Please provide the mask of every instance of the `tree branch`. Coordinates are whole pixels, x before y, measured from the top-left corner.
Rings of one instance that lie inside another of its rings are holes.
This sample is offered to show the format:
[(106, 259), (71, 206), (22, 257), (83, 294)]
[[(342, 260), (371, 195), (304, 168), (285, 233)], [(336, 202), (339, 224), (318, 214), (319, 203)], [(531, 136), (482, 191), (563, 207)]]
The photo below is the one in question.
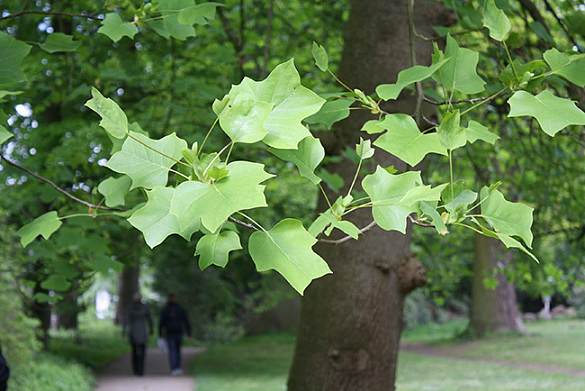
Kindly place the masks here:
[(26, 11), (21, 11), (13, 14), (2, 17), (0, 17), (0, 21), (13, 18), (19, 17), (26, 14), (54, 15), (60, 16), (75, 17), (80, 17), (100, 21), (104, 19), (99, 17), (91, 14), (75, 14), (52, 11), (28, 10), (24, 10)]
[(94, 209), (99, 209), (111, 211), (124, 211), (121, 209), (111, 208), (99, 205), (95, 205), (76, 197), (60, 187), (50, 180), (41, 176), (18, 164), (11, 161), (4, 156), (0, 155), (1, 159), (9, 165), (13, 167), (23, 171), (36, 178), (50, 185), (55, 189), (66, 196), (77, 202), (87, 206)]
[(251, 224), (246, 223), (234, 218), (230, 216), (228, 219), (228, 220), (237, 224), (248, 228), (253, 230), (254, 231), (259, 231), (261, 230)]
[(426, 223), (423, 223), (415, 219), (410, 215), (408, 215), (408, 217), (411, 223), (418, 226), (426, 227), (430, 227), (435, 228), (435, 225)]

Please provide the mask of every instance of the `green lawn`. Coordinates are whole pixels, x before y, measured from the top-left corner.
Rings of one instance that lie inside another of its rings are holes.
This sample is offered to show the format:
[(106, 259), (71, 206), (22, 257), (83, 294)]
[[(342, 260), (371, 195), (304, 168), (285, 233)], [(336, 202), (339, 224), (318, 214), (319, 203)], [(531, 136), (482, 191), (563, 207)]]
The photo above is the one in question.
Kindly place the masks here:
[[(539, 322), (528, 324), (529, 336), (504, 335), (471, 342), (452, 342), (452, 336), (465, 328), (465, 321), (458, 320), (442, 325), (425, 326), (406, 332), (403, 338), (405, 342), (430, 344), (447, 353), (471, 357), (482, 357), (499, 360), (546, 363), (552, 365), (585, 370), (585, 322), (574, 320)], [(538, 391), (542, 390), (569, 391), (585, 390), (585, 378), (501, 365), (474, 360), (462, 360), (431, 357), (405, 352), (399, 354), (397, 391), (450, 391), (463, 390), (486, 391)], [(285, 390), (288, 368), (291, 362), (294, 345), (294, 337), (274, 335), (261, 337), (245, 338), (233, 344), (212, 347), (205, 353), (196, 358), (193, 365), (199, 391), (270, 391)]]

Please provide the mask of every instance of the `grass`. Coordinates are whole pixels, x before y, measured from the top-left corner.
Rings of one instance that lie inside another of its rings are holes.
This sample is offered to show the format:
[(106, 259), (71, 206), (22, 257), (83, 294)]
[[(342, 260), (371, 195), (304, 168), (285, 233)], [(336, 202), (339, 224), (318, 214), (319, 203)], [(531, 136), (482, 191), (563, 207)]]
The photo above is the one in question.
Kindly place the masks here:
[(294, 345), (294, 337), (287, 335), (266, 335), (268, 336), (249, 337), (228, 345), (221, 345), (210, 347), (207, 352), (195, 358), (192, 365), (196, 379), (198, 391), (221, 391), (225, 390), (252, 391), (267, 391), (286, 390), (286, 380), (289, 367), (291, 363)]
[(49, 349), (52, 354), (83, 364), (96, 372), (103, 368), (109, 363), (119, 357), (130, 352), (130, 347), (129, 343), (121, 338), (121, 333), (120, 328), (113, 325), (111, 320), (85, 320), (80, 324), (81, 343), (75, 343), (75, 334), (71, 331), (52, 331)]
[[(585, 326), (578, 320), (545, 321), (528, 324), (529, 336), (506, 335), (489, 337), (481, 340), (455, 343), (452, 338), (466, 327), (465, 320), (455, 320), (442, 325), (424, 326), (405, 332), (403, 342), (431, 344), (442, 351), (467, 357), (533, 363), (543, 363), (555, 366), (585, 370)], [(545, 390), (566, 391), (585, 390), (585, 378), (562, 374), (558, 374), (485, 362), (474, 359), (451, 359), (431, 357), (401, 351), (398, 362), (397, 391), (452, 391), (463, 390), (486, 391), (536, 391)], [(193, 364), (193, 373), (196, 377), (199, 391), (270, 391), (285, 390), (288, 371), (294, 349), (294, 337), (273, 335), (260, 337), (245, 338), (233, 344), (215, 346), (196, 358)]]

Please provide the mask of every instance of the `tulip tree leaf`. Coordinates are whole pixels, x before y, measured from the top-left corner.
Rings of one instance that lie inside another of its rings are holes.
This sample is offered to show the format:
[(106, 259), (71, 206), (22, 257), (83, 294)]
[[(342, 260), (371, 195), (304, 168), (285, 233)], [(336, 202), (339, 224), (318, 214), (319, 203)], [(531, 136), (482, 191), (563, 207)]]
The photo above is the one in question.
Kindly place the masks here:
[(269, 151), (281, 159), (287, 161), (291, 162), (296, 165), (299, 170), (300, 175), (310, 180), (315, 186), (321, 182), (321, 178), (314, 174), (314, 171), (324, 158), (325, 152), (323, 147), (319, 139), (310, 136), (303, 139), (299, 144), (297, 149), (281, 149), (269, 148)]
[(470, 143), (474, 143), (475, 141), (480, 140), (485, 141), (493, 145), (500, 137), (497, 135), (489, 131), (488, 128), (477, 122), (472, 120), (473, 121), (469, 121), (468, 126), (466, 130), (466, 135), (467, 139)]
[[(292, 59), (276, 67), (265, 80), (258, 82), (246, 77), (240, 84), (232, 87), (227, 97), (214, 103), (214, 110), (220, 117), (224, 114), (226, 105), (236, 100), (238, 96), (243, 93), (250, 95), (256, 102), (266, 102), (272, 105), (272, 109), (264, 122), (264, 128), (268, 132), (262, 141), (273, 148), (284, 149), (296, 149), (299, 142), (306, 137), (311, 135), (309, 131), (300, 121), (319, 111), (324, 102), (323, 99), (307, 88), (301, 85), (300, 78)], [(258, 113), (264, 116), (264, 110)]]
[(464, 146), (467, 142), (466, 129), (460, 126), (460, 114), (459, 109), (446, 114), (437, 130), (438, 137), (446, 148), (449, 150), (453, 150)]
[(93, 98), (85, 103), (85, 106), (91, 109), (102, 117), (100, 124), (107, 132), (108, 134), (117, 139), (123, 139), (126, 137), (128, 130), (128, 121), (126, 115), (116, 102), (109, 98), (105, 98), (98, 89), (92, 88), (92, 94)]
[(64, 275), (57, 274), (51, 274), (48, 278), (41, 283), (41, 287), (48, 290), (55, 291), (64, 291), (68, 290), (71, 284)]
[(236, 161), (225, 166), (229, 172), (228, 176), (219, 181), (209, 184), (187, 181), (177, 187), (177, 196), (182, 206), (182, 226), (200, 218), (203, 226), (211, 232), (215, 232), (232, 214), (238, 211), (267, 206), (263, 191), (265, 186), (260, 183), (274, 176), (266, 173), (262, 164), (243, 161)]
[(10, 138), (13, 137), (13, 134), (8, 131), (1, 125), (0, 126), (0, 145)]
[(436, 205), (433, 206), (433, 202), (424, 201), (420, 203), (420, 208), (423, 213), (431, 218), (434, 226), (438, 233), (442, 235), (446, 235), (449, 232), (443, 220), (439, 214), (436, 209)]
[(323, 231), (328, 237), (335, 227), (348, 235), (357, 240), (361, 232), (352, 222), (345, 220), (341, 220), (334, 216), (330, 209), (320, 215), (311, 225), (307, 231), (314, 237), (317, 237)]
[(444, 58), (450, 60), (439, 69), (439, 71), (433, 74), (433, 79), (438, 82), (442, 82), (446, 88), (458, 90), (466, 94), (473, 94), (483, 92), (485, 83), (481, 77), (477, 74), (476, 69), (479, 59), (479, 53), (465, 48), (460, 48), (456, 40), (448, 34)]
[(184, 11), (196, 6), (193, 0), (159, 0), (159, 5), (158, 9), (161, 10), (162, 20), (162, 29), (166, 32), (156, 31), (163, 36), (168, 35), (180, 40), (185, 40), (189, 37), (195, 37), (196, 33), (194, 27), (190, 24), (185, 24), (190, 21), (190, 11)]
[(356, 145), (356, 153), (361, 160), (369, 159), (369, 158), (373, 157), (375, 151), (371, 146), (371, 141), (369, 140), (365, 140), (360, 137), (360, 143)]
[(113, 41), (116, 42), (123, 38), (122, 37), (126, 36), (132, 39), (138, 32), (137, 26), (133, 23), (123, 22), (119, 14), (115, 13), (109, 13), (105, 15), (105, 19), (101, 22), (102, 26), (98, 30), (98, 32), (107, 36)]
[(397, 82), (394, 84), (384, 84), (380, 85), (376, 88), (376, 92), (381, 99), (386, 100), (393, 100), (397, 99), (400, 93), (404, 88), (417, 82), (422, 81), (430, 77), (450, 59), (444, 59), (428, 67), (418, 65), (401, 71), (398, 75)]
[(271, 269), (275, 270), (279, 273), (288, 281), (290, 285), (302, 295), (305, 289), (311, 281), (331, 272), (330, 268), (324, 260), (312, 250), (312, 246), (318, 241), (307, 232), (300, 221), (293, 219), (284, 219), (269, 231), (259, 231), (252, 234), (249, 240), (249, 252), (259, 272)]
[(257, 101), (250, 95), (246, 93), (241, 93), (223, 109), (219, 118), (219, 122), (221, 127), (234, 143), (238, 142), (245, 143), (253, 143), (261, 140), (269, 133), (263, 126), (271, 111), (272, 105), (267, 102)]
[(239, 237), (237, 233), (233, 231), (225, 231), (217, 234), (209, 234), (202, 237), (197, 243), (195, 256), (199, 255), (199, 267), (202, 270), (213, 264), (220, 267), (225, 267), (229, 260), (229, 252), (242, 249)]
[(397, 175), (392, 175), (382, 168), (378, 167), (375, 173), (365, 177), (362, 182), (362, 186), (370, 198), (373, 204), (372, 211), (375, 220), (380, 227), (386, 230), (395, 230), (405, 233), (407, 223), (406, 219), (409, 214), (416, 212), (418, 208), (416, 204), (400, 202), (406, 195), (409, 191), (422, 183), (420, 172), (412, 171)]
[(53, 33), (48, 35), (44, 43), (40, 44), (39, 47), (49, 53), (62, 52), (68, 52), (75, 51), (79, 46), (82, 43), (78, 41), (74, 41), (72, 36), (61, 33)]
[(582, 88), (585, 87), (585, 55), (574, 53), (561, 53), (556, 48), (552, 48), (544, 53), (544, 58), (550, 67), (552, 72), (561, 76), (576, 85)]
[(510, 105), (510, 110), (509, 117), (514, 117), (527, 115), (536, 118), (545, 133), (552, 136), (564, 128), (570, 125), (585, 125), (585, 113), (577, 107), (573, 101), (554, 96), (550, 91), (546, 90), (535, 96), (523, 91), (518, 91), (507, 101)]
[(21, 69), (21, 62), (28, 54), (31, 48), (31, 46), (13, 38), (4, 32), (0, 32), (0, 48), (3, 48), (0, 52), (0, 86), (5, 85), (11, 85), (28, 80)]
[(315, 60), (316, 65), (321, 71), (326, 72), (328, 69), (328, 57), (327, 53), (325, 49), (322, 45), (318, 45), (317, 43), (313, 42), (312, 49), (311, 54), (312, 52), (312, 55)]
[(324, 123), (328, 129), (331, 129), (334, 123), (346, 118), (350, 115), (350, 111), (349, 107), (354, 103), (354, 100), (348, 99), (338, 99), (325, 102), (321, 108), (317, 113), (306, 118), (305, 121), (310, 124)]
[(484, 8), (484, 27), (488, 28), (490, 37), (498, 41), (503, 41), (505, 37), (511, 29), (511, 24), (509, 20), (504, 11), (500, 10), (496, 5), (494, 0), (486, 0)]
[(117, 178), (110, 177), (103, 181), (98, 185), (98, 192), (105, 197), (105, 202), (106, 206), (111, 208), (125, 204), (125, 197), (129, 190), (132, 184), (131, 178), (125, 175), (123, 177)]
[(532, 244), (533, 236), (531, 230), (533, 219), (532, 213), (534, 209), (526, 205), (505, 200), (503, 194), (497, 190), (493, 191), (490, 195), (488, 188), (484, 187), (481, 191), (480, 195), (482, 200), (481, 209), (481, 215), (487, 220), (497, 233), (510, 236), (517, 236), (523, 239), (529, 248)]
[(443, 155), (447, 154), (445, 146), (440, 142), (439, 137), (436, 133), (428, 134), (424, 134), (420, 132), (413, 118), (405, 114), (390, 114), (376, 124), (370, 124), (370, 120), (366, 125), (370, 127), (387, 129), (387, 132), (374, 141), (375, 146), (379, 147), (396, 156), (410, 165), (414, 166), (420, 162), (428, 153), (435, 153)]
[(140, 186), (148, 189), (152, 189), (156, 186), (163, 186), (167, 183), (169, 170), (182, 156), (181, 150), (188, 147), (186, 141), (179, 138), (173, 133), (159, 140), (153, 140), (139, 133), (130, 132), (130, 137), (127, 138), (123, 145), (121, 150), (113, 155), (106, 165), (106, 166), (114, 171), (128, 175), (132, 180), (131, 190)]
[(200, 226), (199, 218), (190, 220), (188, 224), (181, 225), (184, 209), (184, 204), (181, 198), (177, 196), (177, 190), (169, 187), (158, 186), (147, 192), (148, 198), (148, 202), (141, 208), (136, 211), (127, 221), (142, 232), (146, 242), (151, 249), (163, 242), (169, 235), (174, 234), (180, 235), (189, 241), (193, 233), (199, 230)]
[(190, 25), (196, 24), (200, 25), (204, 25), (208, 23), (208, 19), (209, 21), (215, 17), (216, 9), (218, 7), (225, 7), (225, 5), (220, 3), (210, 2), (190, 6), (181, 10), (178, 15), (177, 22), (181, 24)]
[(535, 255), (534, 255), (523, 246), (520, 241), (517, 240), (508, 235), (507, 235), (500, 233), (496, 233), (497, 238), (508, 248), (517, 248), (519, 249), (528, 255), (534, 260), (538, 263), (539, 263), (539, 261)]
[(41, 235), (44, 239), (48, 240), (52, 234), (58, 230), (61, 227), (62, 223), (59, 219), (58, 215), (56, 211), (52, 211), (44, 214), (19, 229), (17, 233), (21, 238), (21, 243), (24, 248), (33, 241), (37, 236)]

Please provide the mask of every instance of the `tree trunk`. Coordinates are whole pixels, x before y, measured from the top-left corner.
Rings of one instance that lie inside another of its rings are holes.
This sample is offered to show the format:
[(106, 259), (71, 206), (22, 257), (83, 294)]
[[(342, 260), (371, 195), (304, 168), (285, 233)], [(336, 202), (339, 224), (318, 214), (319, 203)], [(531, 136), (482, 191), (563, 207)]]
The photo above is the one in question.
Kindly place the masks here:
[[(472, 297), (470, 320), (470, 327), (473, 334), (480, 336), (490, 332), (526, 332), (520, 313), (518, 309), (514, 287), (500, 270), (500, 266), (507, 267), (513, 260), (513, 251), (506, 250), (498, 240), (477, 234), (474, 239), (475, 251), (473, 268)], [(498, 284), (495, 290), (486, 288), (484, 282), (485, 278), (493, 275), (495, 269), (497, 269), (497, 277)]]
[[(406, 294), (426, 282), (424, 267), (410, 254), (410, 227), (406, 235), (374, 228), (357, 241), (349, 241), (337, 246), (317, 245), (316, 250), (328, 261), (333, 273), (313, 282), (307, 289), (303, 299), (295, 354), (289, 377), (288, 386), (290, 391), (334, 391), (355, 390), (382, 391), (394, 390), (395, 377), (399, 340), (403, 325), (403, 307)], [(345, 43), (339, 75), (347, 85), (372, 93), (378, 84), (394, 82), (400, 70), (411, 66), (409, 49), (406, 1), (352, 0), (350, 18), (345, 27)], [(359, 111), (343, 122), (335, 132), (319, 134), (329, 155), (338, 153), (346, 147), (359, 143), (360, 129), (365, 121), (374, 118), (370, 113)], [(437, 18), (439, 7), (425, 2), (425, 11), (418, 14), (417, 27), (420, 33), (431, 36), (430, 25), (444, 24)], [(357, 167), (346, 159), (341, 164), (327, 169), (341, 175), (348, 187)], [(377, 163), (385, 167), (393, 165), (401, 171), (406, 168), (404, 163), (382, 151), (376, 150)], [(351, 213), (351, 220), (359, 227), (363, 227), (372, 221), (371, 210), (364, 209)], [(403, 99), (390, 109), (394, 112), (413, 113), (415, 105), (413, 99)], [(417, 51), (421, 62), (430, 63), (431, 44), (417, 42)]]
[(123, 272), (119, 275), (117, 292), (118, 298), (116, 310), (116, 315), (114, 321), (116, 325), (123, 325), (125, 321), (127, 307), (132, 302), (132, 298), (135, 293), (139, 292), (139, 277), (140, 271), (138, 265), (126, 265)]

